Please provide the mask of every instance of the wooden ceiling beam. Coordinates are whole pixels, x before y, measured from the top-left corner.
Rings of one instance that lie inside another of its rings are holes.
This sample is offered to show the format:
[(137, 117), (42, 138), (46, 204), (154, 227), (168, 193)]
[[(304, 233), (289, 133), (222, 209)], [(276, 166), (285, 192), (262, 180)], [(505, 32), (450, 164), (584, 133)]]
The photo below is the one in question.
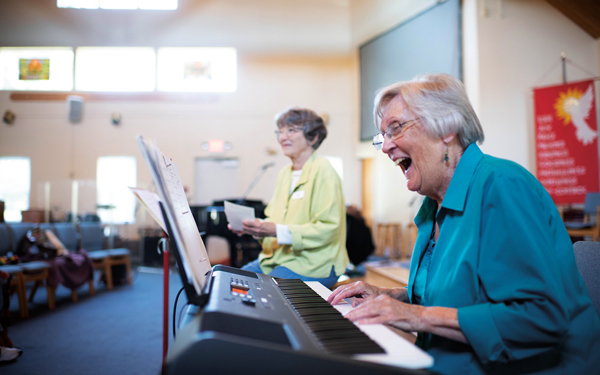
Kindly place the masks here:
[(217, 102), (220, 96), (216, 93), (159, 93), (155, 92), (147, 93), (140, 93), (86, 92), (43, 92), (37, 91), (33, 92), (23, 91), (15, 91), (10, 94), (11, 101), (66, 101), (68, 96), (75, 95), (83, 97), (84, 101), (173, 101), (202, 103), (207, 102)]
[(596, 39), (600, 38), (600, 1), (596, 0), (545, 0), (549, 3), (589, 34)]

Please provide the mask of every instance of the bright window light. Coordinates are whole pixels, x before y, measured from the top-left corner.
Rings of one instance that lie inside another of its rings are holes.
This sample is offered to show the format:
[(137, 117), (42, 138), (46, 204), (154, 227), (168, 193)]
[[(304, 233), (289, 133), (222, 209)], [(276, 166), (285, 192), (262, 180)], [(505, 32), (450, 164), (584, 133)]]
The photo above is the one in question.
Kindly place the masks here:
[(1, 47), (0, 52), (0, 89), (2, 90), (69, 91), (73, 89), (73, 51), (71, 47)]
[(57, 7), (62, 8), (94, 9), (102, 8), (105, 9), (137, 9), (160, 10), (176, 10), (178, 5), (178, 0), (57, 0)]
[(21, 211), (29, 209), (29, 203), (31, 180), (31, 168), (30, 159), (26, 157), (0, 157), (0, 200), (5, 202), (4, 220), (8, 222), (20, 222), (22, 218)]
[(342, 180), (343, 180), (343, 159), (342, 157), (332, 156), (322, 156), (325, 158), (330, 162), (332, 166), (336, 171)]
[(160, 10), (176, 10), (178, 6), (178, 0), (139, 0), (139, 9)]
[(159, 91), (180, 92), (234, 92), (237, 87), (237, 69), (236, 50), (232, 48), (185, 48), (165, 47), (158, 49), (157, 58), (157, 87)]
[(89, 9), (99, 9), (100, 0), (57, 0), (57, 7), (62, 8), (68, 8)]
[(136, 0), (100, 0), (100, 8), (107, 9), (137, 9), (138, 7), (138, 1)]
[(155, 66), (156, 55), (153, 48), (141, 47), (78, 47), (76, 51), (75, 80), (76, 91), (154, 91), (155, 85)]
[(111, 156), (109, 157), (99, 157), (97, 163), (97, 193), (98, 215), (103, 223), (114, 224), (134, 223), (135, 219), (135, 197), (127, 187), (137, 185), (136, 166), (136, 159), (132, 156)]

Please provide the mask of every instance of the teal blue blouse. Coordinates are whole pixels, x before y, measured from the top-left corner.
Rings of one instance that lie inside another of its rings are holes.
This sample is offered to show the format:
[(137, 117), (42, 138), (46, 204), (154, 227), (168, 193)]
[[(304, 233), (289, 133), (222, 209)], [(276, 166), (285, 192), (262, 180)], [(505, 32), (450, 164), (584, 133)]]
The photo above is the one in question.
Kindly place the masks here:
[(408, 290), (409, 298), (414, 302), (413, 289), (419, 261), (429, 242), (435, 216), (440, 230), (430, 262), (421, 302), (426, 306), (457, 307), (459, 324), (469, 344), (465, 344), (426, 333), (422, 343), (435, 360), (432, 370), (444, 374), (481, 374), (493, 371), (505, 373), (573, 374), (598, 373), (600, 366), (600, 321), (576, 267), (571, 241), (551, 198), (535, 177), (516, 163), (483, 154), (477, 145), (471, 144), (461, 158), (437, 215), (437, 202), (426, 197), (415, 221), (419, 231), (412, 258)]

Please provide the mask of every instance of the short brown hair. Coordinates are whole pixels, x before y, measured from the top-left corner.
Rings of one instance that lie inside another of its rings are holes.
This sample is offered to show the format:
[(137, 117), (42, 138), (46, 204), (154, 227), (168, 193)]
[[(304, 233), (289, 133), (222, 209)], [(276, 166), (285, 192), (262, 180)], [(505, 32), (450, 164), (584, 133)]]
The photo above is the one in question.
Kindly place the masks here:
[(278, 128), (297, 126), (303, 126), (303, 135), (310, 143), (317, 138), (316, 142), (311, 146), (316, 150), (327, 136), (327, 131), (323, 119), (313, 111), (305, 108), (293, 107), (276, 115), (275, 119)]

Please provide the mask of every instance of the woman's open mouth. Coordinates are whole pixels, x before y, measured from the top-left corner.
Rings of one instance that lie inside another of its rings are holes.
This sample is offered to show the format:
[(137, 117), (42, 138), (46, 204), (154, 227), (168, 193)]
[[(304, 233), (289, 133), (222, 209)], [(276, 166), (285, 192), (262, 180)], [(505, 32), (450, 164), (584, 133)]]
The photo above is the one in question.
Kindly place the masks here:
[(401, 167), (402, 168), (404, 173), (410, 168), (412, 161), (410, 158), (406, 157), (404, 158), (400, 158), (395, 160), (395, 164)]

